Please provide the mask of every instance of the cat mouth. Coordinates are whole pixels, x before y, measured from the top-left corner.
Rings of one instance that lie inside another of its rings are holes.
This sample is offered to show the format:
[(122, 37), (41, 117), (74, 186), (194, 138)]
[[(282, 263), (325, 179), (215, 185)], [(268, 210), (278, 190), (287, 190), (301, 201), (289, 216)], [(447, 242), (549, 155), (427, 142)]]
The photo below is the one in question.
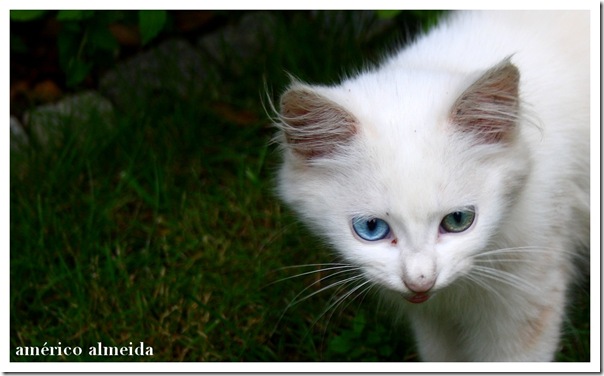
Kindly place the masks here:
[(420, 304), (428, 300), (431, 296), (430, 294), (426, 293), (417, 293), (411, 296), (404, 296), (405, 299), (410, 302), (416, 304)]

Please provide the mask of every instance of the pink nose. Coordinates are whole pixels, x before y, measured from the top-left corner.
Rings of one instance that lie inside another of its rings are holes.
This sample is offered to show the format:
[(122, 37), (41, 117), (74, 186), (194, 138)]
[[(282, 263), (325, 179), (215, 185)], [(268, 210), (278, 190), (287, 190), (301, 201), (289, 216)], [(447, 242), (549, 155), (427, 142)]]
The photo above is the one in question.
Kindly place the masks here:
[(424, 293), (428, 291), (433, 287), (435, 283), (435, 279), (431, 277), (425, 277), (423, 274), (416, 279), (409, 281), (402, 279), (406, 287), (413, 292), (418, 293)]

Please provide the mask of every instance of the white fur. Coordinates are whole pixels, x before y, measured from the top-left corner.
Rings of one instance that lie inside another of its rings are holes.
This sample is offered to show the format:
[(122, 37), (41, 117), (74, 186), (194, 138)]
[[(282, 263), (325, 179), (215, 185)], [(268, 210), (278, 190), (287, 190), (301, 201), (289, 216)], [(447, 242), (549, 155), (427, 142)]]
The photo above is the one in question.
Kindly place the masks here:
[[(357, 129), (345, 148), (312, 157), (297, 154), (281, 134), (285, 159), (279, 175), (279, 193), (312, 228), (328, 239), (348, 263), (360, 267), (364, 276), (382, 289), (385, 295), (409, 318), (418, 341), (421, 358), (428, 361), (551, 361), (557, 348), (568, 288), (574, 277), (573, 256), (589, 245), (589, 21), (587, 12), (551, 11), (547, 12), (460, 12), (380, 66), (332, 87), (293, 84), (289, 91), (311, 90), (347, 111), (356, 121)], [(520, 73), (521, 114), (517, 123), (519, 135), (512, 143), (473, 145), (468, 138), (452, 131), (450, 109), (462, 92), (487, 70), (509, 57)], [(377, 217), (388, 221), (393, 236), (377, 242), (366, 242), (354, 235), (350, 219), (356, 216)], [(469, 204), (477, 208), (473, 227), (462, 233), (439, 233), (439, 224), (445, 215)], [(403, 298), (414, 295), (404, 283), (433, 277), (434, 281), (429, 301), (414, 305)], [(277, 124), (287, 134), (287, 126)]]

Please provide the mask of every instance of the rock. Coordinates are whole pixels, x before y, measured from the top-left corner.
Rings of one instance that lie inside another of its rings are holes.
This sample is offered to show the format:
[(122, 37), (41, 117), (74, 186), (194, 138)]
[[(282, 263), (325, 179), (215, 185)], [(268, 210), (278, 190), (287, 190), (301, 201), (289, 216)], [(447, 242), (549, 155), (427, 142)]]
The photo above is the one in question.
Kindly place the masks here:
[(272, 12), (261, 11), (245, 13), (238, 22), (227, 26), (213, 33), (201, 37), (198, 41), (198, 45), (207, 59), (223, 69), (228, 70), (232, 76), (240, 75), (244, 72), (245, 64), (249, 64), (258, 55), (263, 54), (267, 54), (271, 46), (274, 42), (274, 29), (275, 17)]
[(260, 53), (266, 54), (267, 41), (275, 39), (271, 33), (271, 27), (274, 17), (270, 12), (251, 12), (246, 14), (236, 23), (200, 38), (195, 46), (183, 39), (174, 39), (166, 40), (153, 49), (138, 55), (118, 65), (99, 80), (101, 93), (109, 98), (121, 109), (127, 110), (134, 107), (135, 101), (146, 104), (152, 101), (159, 94), (172, 96), (176, 101), (199, 97), (215, 99), (229, 90), (226, 86), (237, 84), (236, 77), (244, 73), (245, 65), (250, 63), (251, 58)]
[[(25, 124), (29, 130), (31, 135), (39, 145), (46, 145), (50, 142), (58, 142), (61, 138), (61, 133), (66, 131), (65, 127), (69, 125), (69, 131), (76, 132), (86, 132), (89, 125), (93, 122), (101, 122), (104, 126), (109, 127), (114, 124), (114, 119), (113, 106), (106, 98), (95, 92), (91, 91), (87, 91), (66, 97), (57, 103), (51, 104), (43, 105), (25, 113), (23, 118)], [(11, 119), (11, 136), (13, 132), (12, 119)], [(11, 149), (13, 146), (13, 137), (11, 137)], [(22, 137), (16, 135), (20, 132), (18, 130), (14, 137)], [(17, 142), (15, 138), (15, 147)]]
[(204, 62), (199, 52), (185, 40), (173, 39), (164, 42), (155, 48), (134, 57), (118, 65), (111, 71), (100, 79), (100, 91), (109, 98), (119, 107), (125, 110), (132, 108), (136, 101), (149, 102), (159, 92), (173, 96), (175, 100), (184, 99), (201, 89), (207, 74), (208, 64)]
[(13, 116), (10, 116), (10, 145), (11, 151), (21, 150), (28, 145), (28, 138), (26, 133), (23, 127), (17, 118)]

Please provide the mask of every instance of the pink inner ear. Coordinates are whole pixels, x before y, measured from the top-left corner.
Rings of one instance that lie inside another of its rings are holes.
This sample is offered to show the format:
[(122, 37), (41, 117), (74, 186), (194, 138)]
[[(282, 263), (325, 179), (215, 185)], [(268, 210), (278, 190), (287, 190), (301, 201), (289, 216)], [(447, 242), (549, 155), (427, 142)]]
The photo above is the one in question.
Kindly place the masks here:
[(299, 85), (295, 85), (284, 93), (281, 99), (281, 112), (280, 116), (281, 124), (277, 124), (284, 132), (286, 142), (294, 152), (306, 159), (310, 159), (328, 155), (336, 151), (338, 147), (348, 144), (356, 132), (357, 121), (355, 117), (342, 107), (329, 99), (317, 93), (309, 87)]
[(451, 109), (451, 121), (460, 131), (474, 134), (480, 143), (490, 143), (509, 142), (513, 137), (519, 111), (519, 81), (520, 75), (518, 69), (510, 62), (509, 58), (488, 71), (467, 89), (457, 100)]

